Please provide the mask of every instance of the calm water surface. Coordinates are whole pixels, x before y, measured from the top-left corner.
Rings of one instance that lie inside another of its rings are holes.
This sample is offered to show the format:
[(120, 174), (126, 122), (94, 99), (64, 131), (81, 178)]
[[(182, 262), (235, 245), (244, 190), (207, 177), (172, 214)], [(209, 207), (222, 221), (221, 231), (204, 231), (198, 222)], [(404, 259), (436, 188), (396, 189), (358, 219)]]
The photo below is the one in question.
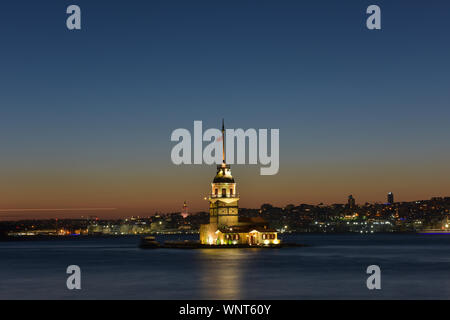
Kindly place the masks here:
[[(0, 243), (0, 299), (317, 299), (450, 299), (450, 235), (317, 235), (286, 235), (283, 240), (309, 244), (310, 247), (265, 250), (259, 249), (178, 250), (174, 249), (140, 250), (137, 246), (140, 238), (132, 237), (101, 239), (83, 238), (67, 240)], [(82, 291), (70, 291), (66, 289), (66, 267), (72, 264), (80, 265), (82, 272)], [(373, 264), (380, 265), (382, 272), (382, 291), (369, 291), (366, 287), (366, 267)]]

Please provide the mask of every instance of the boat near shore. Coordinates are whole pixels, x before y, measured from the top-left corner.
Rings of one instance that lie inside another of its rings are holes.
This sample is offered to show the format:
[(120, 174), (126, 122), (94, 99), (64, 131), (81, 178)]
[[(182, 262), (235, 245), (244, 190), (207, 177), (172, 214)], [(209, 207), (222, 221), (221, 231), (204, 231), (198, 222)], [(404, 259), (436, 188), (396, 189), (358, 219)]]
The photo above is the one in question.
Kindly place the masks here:
[(161, 246), (159, 242), (156, 241), (154, 236), (148, 236), (141, 238), (141, 239), (139, 247), (143, 249), (153, 249), (158, 248)]

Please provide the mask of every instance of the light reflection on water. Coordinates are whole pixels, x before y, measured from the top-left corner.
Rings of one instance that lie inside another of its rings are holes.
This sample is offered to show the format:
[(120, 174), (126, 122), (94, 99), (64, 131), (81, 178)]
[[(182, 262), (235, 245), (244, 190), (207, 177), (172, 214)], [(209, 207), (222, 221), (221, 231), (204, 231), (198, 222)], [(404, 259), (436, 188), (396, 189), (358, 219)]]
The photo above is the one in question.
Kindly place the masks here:
[(202, 262), (200, 266), (202, 276), (201, 280), (203, 293), (202, 294), (205, 299), (241, 299), (242, 278), (246, 267), (246, 256), (242, 250), (243, 249), (226, 249), (220, 250), (202, 249), (199, 253)]

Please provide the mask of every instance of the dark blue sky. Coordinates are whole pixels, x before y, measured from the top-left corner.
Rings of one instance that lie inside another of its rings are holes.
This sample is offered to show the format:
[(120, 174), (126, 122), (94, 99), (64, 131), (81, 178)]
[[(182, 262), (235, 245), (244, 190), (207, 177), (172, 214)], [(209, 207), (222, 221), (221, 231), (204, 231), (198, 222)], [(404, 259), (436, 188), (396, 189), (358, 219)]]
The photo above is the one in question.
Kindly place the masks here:
[[(3, 1), (0, 7), (0, 141), (2, 169), (0, 207), (39, 207), (88, 205), (111, 206), (110, 199), (125, 198), (116, 206), (174, 209), (187, 197), (197, 209), (205, 205), (194, 198), (207, 187), (214, 168), (174, 167), (170, 161), (170, 133), (181, 126), (192, 130), (193, 120), (203, 120), (205, 127), (218, 127), (222, 116), (231, 128), (280, 128), (280, 175), (261, 178), (258, 168), (248, 170), (238, 167), (235, 171), (247, 181), (243, 188), (249, 192), (254, 186), (262, 197), (249, 197), (248, 207), (264, 202), (336, 202), (348, 193), (359, 195), (358, 201), (375, 201), (393, 188), (406, 199), (450, 193), (450, 183), (441, 176), (449, 173), (450, 108), (450, 5), (448, 1), (205, 1), (18, 1)], [(382, 31), (370, 31), (365, 28), (366, 9), (369, 4), (378, 4), (382, 11)], [(174, 199), (167, 199), (169, 187), (179, 175), (187, 180), (198, 179), (194, 188)], [(66, 30), (66, 6), (78, 4), (82, 11), (82, 31)]]

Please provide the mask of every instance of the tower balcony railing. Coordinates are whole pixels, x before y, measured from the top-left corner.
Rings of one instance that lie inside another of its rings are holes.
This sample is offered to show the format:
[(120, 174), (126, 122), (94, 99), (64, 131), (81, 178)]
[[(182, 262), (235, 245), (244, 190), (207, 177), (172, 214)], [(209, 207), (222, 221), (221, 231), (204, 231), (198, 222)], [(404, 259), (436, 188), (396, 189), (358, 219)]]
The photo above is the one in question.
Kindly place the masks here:
[(210, 193), (209, 196), (211, 198), (239, 198), (239, 193), (229, 194), (224, 194), (226, 195), (220, 194)]

